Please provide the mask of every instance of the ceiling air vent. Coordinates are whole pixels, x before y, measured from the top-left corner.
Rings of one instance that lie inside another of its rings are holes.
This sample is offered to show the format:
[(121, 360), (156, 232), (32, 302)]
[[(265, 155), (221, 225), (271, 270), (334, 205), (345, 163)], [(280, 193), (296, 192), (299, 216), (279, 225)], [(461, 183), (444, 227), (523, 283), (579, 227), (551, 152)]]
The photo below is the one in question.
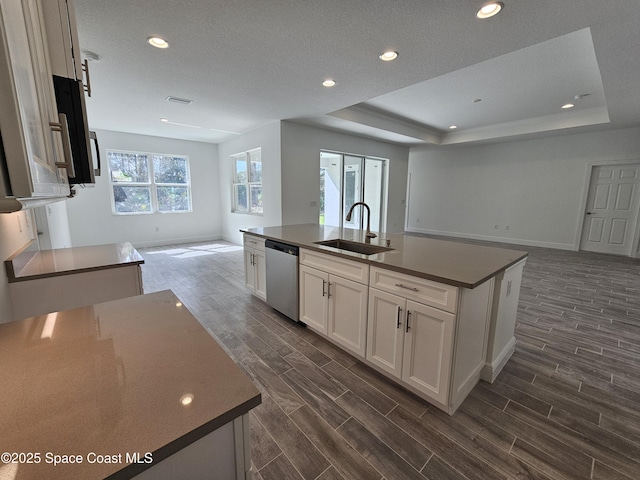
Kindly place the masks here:
[(184, 105), (189, 105), (194, 102), (191, 100), (172, 96), (168, 96), (166, 99), (167, 101)]

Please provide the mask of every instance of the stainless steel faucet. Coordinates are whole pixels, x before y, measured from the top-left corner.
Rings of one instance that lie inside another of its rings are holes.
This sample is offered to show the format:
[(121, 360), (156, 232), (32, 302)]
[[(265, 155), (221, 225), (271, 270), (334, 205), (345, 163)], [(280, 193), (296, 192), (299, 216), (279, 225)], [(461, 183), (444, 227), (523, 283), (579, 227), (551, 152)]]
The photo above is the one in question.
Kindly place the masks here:
[(362, 202), (355, 202), (351, 207), (345, 219), (347, 221), (351, 221), (352, 212), (357, 205), (361, 205), (367, 209), (367, 223), (365, 239), (365, 243), (370, 243), (371, 239), (378, 236), (370, 231), (370, 207), (366, 203)]

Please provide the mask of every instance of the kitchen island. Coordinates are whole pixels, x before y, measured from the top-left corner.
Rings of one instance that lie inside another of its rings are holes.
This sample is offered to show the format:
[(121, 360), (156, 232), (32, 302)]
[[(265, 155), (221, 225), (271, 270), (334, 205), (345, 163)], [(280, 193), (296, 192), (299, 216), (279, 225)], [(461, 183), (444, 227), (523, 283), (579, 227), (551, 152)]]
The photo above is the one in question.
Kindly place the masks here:
[(266, 227), (244, 230), (245, 244), (256, 250), (256, 241), (273, 240), (299, 247), (299, 320), (326, 338), (388, 377), (449, 413), (453, 413), (480, 378), (492, 383), (513, 352), (515, 345), (514, 329), (522, 273), (527, 252), (400, 234), (382, 235), (370, 241), (370, 245), (389, 246), (390, 250), (367, 255), (318, 243), (336, 239), (365, 243), (365, 231), (312, 224)]
[(247, 377), (171, 291), (164, 291), (31, 318), (0, 325), (0, 405), (0, 450), (10, 456), (0, 463), (0, 478), (23, 479), (83, 479), (123, 478), (158, 479), (189, 478), (244, 479), (250, 475), (248, 412), (261, 402), (260, 393)]
[(14, 317), (18, 319), (45, 314), (142, 294), (143, 290), (140, 266), (145, 260), (129, 242), (48, 250), (21, 251), (4, 261), (14, 312)]

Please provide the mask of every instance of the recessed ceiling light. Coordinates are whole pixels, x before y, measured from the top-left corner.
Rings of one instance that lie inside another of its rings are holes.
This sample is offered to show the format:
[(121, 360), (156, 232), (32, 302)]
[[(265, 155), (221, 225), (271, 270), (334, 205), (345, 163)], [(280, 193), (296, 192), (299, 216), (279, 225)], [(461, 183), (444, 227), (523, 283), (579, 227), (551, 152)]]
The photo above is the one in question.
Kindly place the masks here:
[(458, 126), (456, 125), (452, 125), (448, 127), (450, 128), (448, 129), (454, 130), (458, 128)]
[(170, 122), (169, 121), (169, 119), (167, 118), (160, 118), (160, 121), (166, 123)]
[(560, 108), (565, 109), (570, 109), (574, 107), (575, 105), (571, 103), (566, 103), (568, 104), (565, 104)]
[(168, 48), (169, 46), (168, 42), (164, 39), (160, 37), (156, 36), (151, 36), (147, 38), (147, 42), (151, 45), (157, 48), (164, 49)]
[(378, 57), (384, 61), (390, 61), (394, 60), (398, 57), (398, 53), (395, 51), (386, 51)]
[(323, 87), (324, 86), (327, 87), (332, 87), (336, 85), (336, 83), (335, 81), (331, 79), (328, 79), (322, 82)]
[(496, 15), (503, 9), (504, 5), (502, 2), (493, 2), (487, 4), (480, 8), (476, 14), (477, 18), (484, 19), (492, 17)]

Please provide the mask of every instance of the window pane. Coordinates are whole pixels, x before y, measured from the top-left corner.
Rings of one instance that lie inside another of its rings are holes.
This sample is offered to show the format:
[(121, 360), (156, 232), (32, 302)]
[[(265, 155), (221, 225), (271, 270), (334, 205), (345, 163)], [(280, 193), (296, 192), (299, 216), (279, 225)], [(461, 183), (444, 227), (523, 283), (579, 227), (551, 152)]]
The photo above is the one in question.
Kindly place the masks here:
[(189, 194), (189, 189), (186, 187), (165, 187), (157, 186), (158, 205), (158, 209), (160, 212), (187, 211), (191, 210)]
[(251, 161), (250, 181), (251, 183), (258, 182), (262, 182), (262, 162), (258, 161)]
[(234, 185), (235, 205), (235, 211), (240, 212), (247, 212), (248, 210), (247, 188), (246, 185)]
[(251, 213), (263, 213), (262, 192), (262, 185), (251, 185), (250, 189), (251, 193)]
[(141, 154), (113, 152), (107, 152), (112, 181), (117, 182), (149, 183), (148, 159), (147, 155)]
[(245, 183), (247, 180), (247, 161), (243, 159), (235, 159), (235, 170), (234, 183)]
[(177, 157), (154, 155), (153, 160), (154, 164), (154, 179), (156, 183), (187, 184), (189, 180), (188, 178), (187, 159), (183, 157)]
[(147, 213), (152, 211), (151, 204), (150, 187), (113, 185), (113, 189), (115, 208), (116, 213)]

